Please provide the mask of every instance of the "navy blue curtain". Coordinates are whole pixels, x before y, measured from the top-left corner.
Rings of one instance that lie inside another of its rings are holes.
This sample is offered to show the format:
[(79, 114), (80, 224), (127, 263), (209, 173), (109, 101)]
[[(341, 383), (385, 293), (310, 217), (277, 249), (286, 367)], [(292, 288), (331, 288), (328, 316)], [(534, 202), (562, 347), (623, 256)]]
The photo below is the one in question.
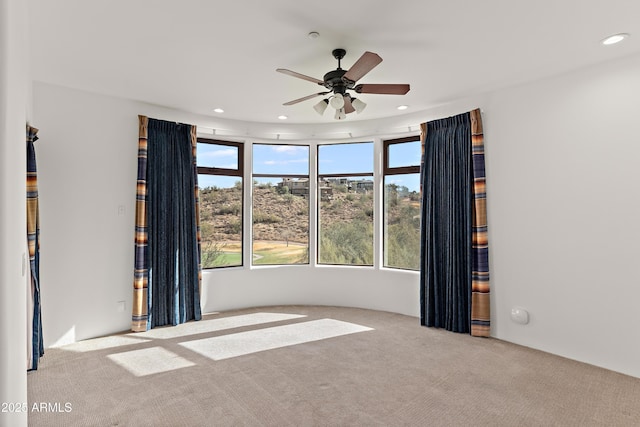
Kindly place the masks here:
[(37, 370), (39, 358), (44, 355), (40, 297), (40, 251), (39, 206), (36, 157), (34, 143), (38, 138), (37, 134), (38, 129), (27, 125), (26, 132), (26, 143), (27, 177), (26, 181), (27, 195), (27, 236), (30, 264), (30, 279), (31, 291), (30, 296), (31, 318), (29, 324), (29, 353), (28, 370)]
[(148, 230), (148, 249), (146, 254), (148, 270), (148, 299), (149, 327), (165, 325), (176, 325), (187, 321), (201, 319), (200, 298), (200, 256), (197, 238), (198, 232), (196, 195), (197, 181), (193, 149), (195, 134), (191, 125), (164, 121), (148, 118), (147, 160), (147, 188), (146, 215)]
[(421, 225), (421, 268), (420, 272), (421, 308), (421, 324), (457, 332), (468, 333), (471, 327), (472, 251), (472, 217), (473, 189), (471, 132), (470, 113), (429, 122), (423, 127), (424, 139), (423, 147)]

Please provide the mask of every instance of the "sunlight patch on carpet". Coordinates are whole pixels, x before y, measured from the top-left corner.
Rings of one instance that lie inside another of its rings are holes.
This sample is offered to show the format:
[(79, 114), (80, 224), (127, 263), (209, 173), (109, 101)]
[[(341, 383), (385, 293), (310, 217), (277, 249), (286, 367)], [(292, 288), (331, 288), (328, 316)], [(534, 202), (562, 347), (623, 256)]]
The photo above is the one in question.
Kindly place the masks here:
[(301, 318), (307, 316), (303, 315), (280, 313), (254, 313), (244, 315), (225, 317), (217, 319), (205, 320), (189, 322), (175, 326), (155, 328), (148, 331), (129, 334), (131, 336), (156, 339), (169, 339), (179, 337), (242, 327)]
[(129, 345), (138, 344), (151, 341), (147, 339), (141, 339), (125, 336), (106, 336), (108, 337), (103, 337), (85, 340), (59, 347), (63, 350), (66, 350), (74, 352), (82, 352), (95, 351), (104, 349), (113, 348)]
[(184, 342), (179, 344), (212, 360), (222, 360), (248, 354), (300, 344), (361, 332), (374, 330), (372, 328), (332, 319), (322, 319), (311, 321), (232, 334)]
[(194, 366), (195, 364), (161, 347), (152, 347), (143, 349), (120, 353), (113, 354), (106, 356), (111, 360), (131, 373), (136, 376), (143, 376), (180, 369), (187, 367)]

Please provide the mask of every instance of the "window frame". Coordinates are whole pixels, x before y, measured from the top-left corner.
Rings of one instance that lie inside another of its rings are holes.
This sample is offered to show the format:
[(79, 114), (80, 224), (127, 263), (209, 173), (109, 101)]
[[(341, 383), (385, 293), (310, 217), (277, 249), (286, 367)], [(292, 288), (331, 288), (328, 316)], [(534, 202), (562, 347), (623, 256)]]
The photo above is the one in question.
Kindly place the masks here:
[(420, 135), (406, 137), (393, 139), (383, 140), (383, 167), (382, 174), (383, 182), (386, 175), (396, 175), (405, 174), (420, 173), (420, 164), (411, 166), (393, 167), (389, 167), (389, 147), (395, 144), (411, 142), (420, 142)]
[[(316, 144), (316, 169), (317, 171), (315, 184), (317, 193), (320, 181), (327, 178), (371, 177), (374, 187), (372, 194), (373, 200), (373, 222), (375, 228), (375, 224), (376, 198), (375, 184), (376, 172), (375, 163), (376, 141), (371, 139), (370, 141), (358, 141), (342, 142), (320, 143)], [(371, 166), (372, 172), (340, 173), (330, 173), (320, 174), (320, 147), (325, 146), (347, 145), (349, 144), (372, 144), (373, 162)], [(376, 263), (375, 250), (376, 241), (375, 232), (372, 241), (374, 258), (371, 265), (357, 264), (337, 264), (320, 262), (321, 242), (320, 233), (321, 235), (321, 204), (320, 202), (321, 194), (316, 194), (318, 201), (316, 205), (316, 252), (315, 257), (316, 265), (331, 266), (366, 268), (370, 268), (375, 267)]]
[[(252, 145), (252, 160), (251, 183), (251, 214), (250, 218), (251, 226), (250, 251), (250, 256), (251, 260), (250, 264), (251, 268), (255, 268), (277, 266), (293, 266), (310, 265), (310, 244), (313, 230), (311, 226), (311, 200), (310, 195), (312, 190), (311, 181), (311, 144), (269, 143), (254, 142)], [(254, 264), (254, 251), (253, 218), (254, 184), (255, 178), (307, 178), (309, 185), (309, 197), (307, 197), (308, 208), (307, 209), (308, 220), (307, 241), (307, 263), (285, 264)], [(282, 174), (260, 173), (254, 173), (253, 168), (254, 154), (253, 149), (256, 145), (275, 146), (282, 146), (307, 147), (307, 174)]]
[[(386, 196), (385, 185), (386, 177), (396, 175), (420, 174), (421, 162), (417, 165), (394, 167), (389, 167), (389, 149), (392, 145), (411, 142), (421, 142), (421, 137), (418, 135), (392, 139), (382, 140), (382, 172), (381, 176), (382, 198), (381, 221), (382, 227), (381, 242), (382, 252), (381, 267), (385, 268), (408, 271), (418, 271), (414, 269), (385, 265), (386, 256), (386, 227), (387, 223), (386, 218)], [(419, 192), (422, 192), (420, 187)]]
[(241, 225), (241, 237), (240, 241), (241, 249), (241, 261), (239, 265), (229, 265), (210, 267), (202, 267), (203, 270), (209, 270), (225, 268), (236, 268), (244, 266), (244, 252), (245, 230), (245, 219), (244, 208), (245, 200), (244, 187), (246, 178), (244, 175), (244, 154), (245, 144), (241, 142), (229, 141), (201, 137), (197, 137), (195, 142), (216, 145), (220, 145), (232, 147), (236, 147), (238, 151), (237, 169), (202, 166), (197, 165), (196, 170), (197, 175), (230, 176), (241, 178), (241, 213), (240, 217)]
[(238, 149), (238, 165), (237, 169), (201, 166), (197, 166), (197, 174), (232, 176), (238, 176), (244, 178), (244, 143), (199, 137), (197, 137), (197, 143), (205, 143), (215, 145), (221, 145), (235, 147)]

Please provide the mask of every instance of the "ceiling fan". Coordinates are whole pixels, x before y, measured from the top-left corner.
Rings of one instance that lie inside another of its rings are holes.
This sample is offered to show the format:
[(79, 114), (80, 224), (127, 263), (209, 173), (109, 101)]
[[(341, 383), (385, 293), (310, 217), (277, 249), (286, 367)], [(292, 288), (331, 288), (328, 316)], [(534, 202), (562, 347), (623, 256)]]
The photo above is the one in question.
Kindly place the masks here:
[(321, 116), (329, 105), (336, 109), (335, 119), (344, 120), (347, 114), (354, 112), (360, 113), (366, 106), (364, 102), (352, 96), (346, 91), (353, 91), (359, 94), (381, 94), (404, 95), (411, 89), (409, 84), (355, 84), (382, 61), (381, 57), (375, 53), (367, 51), (357, 60), (348, 71), (341, 68), (341, 60), (346, 54), (346, 49), (333, 49), (332, 54), (338, 61), (337, 69), (330, 71), (324, 75), (322, 80), (279, 67), (276, 71), (288, 75), (312, 82), (324, 87), (329, 90), (316, 93), (284, 103), (285, 106), (296, 104), (316, 97), (333, 94), (317, 103), (314, 108)]

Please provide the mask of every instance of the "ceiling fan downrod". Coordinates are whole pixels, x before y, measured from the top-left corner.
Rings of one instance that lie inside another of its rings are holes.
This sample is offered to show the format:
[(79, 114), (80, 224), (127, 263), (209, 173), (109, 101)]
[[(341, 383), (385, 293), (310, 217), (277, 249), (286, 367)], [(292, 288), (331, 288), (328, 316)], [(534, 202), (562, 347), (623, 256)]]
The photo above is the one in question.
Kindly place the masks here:
[(348, 71), (341, 69), (341, 60), (346, 54), (346, 50), (339, 48), (332, 51), (334, 58), (338, 60), (338, 65), (337, 69), (330, 71), (324, 75), (324, 86), (328, 89), (332, 91), (336, 94), (344, 95), (347, 89), (351, 89), (348, 84), (344, 83), (343, 76)]
[(341, 59), (346, 55), (346, 51), (345, 49), (337, 48), (339, 49), (334, 49), (332, 52), (333, 57), (338, 60), (338, 69), (341, 69)]

